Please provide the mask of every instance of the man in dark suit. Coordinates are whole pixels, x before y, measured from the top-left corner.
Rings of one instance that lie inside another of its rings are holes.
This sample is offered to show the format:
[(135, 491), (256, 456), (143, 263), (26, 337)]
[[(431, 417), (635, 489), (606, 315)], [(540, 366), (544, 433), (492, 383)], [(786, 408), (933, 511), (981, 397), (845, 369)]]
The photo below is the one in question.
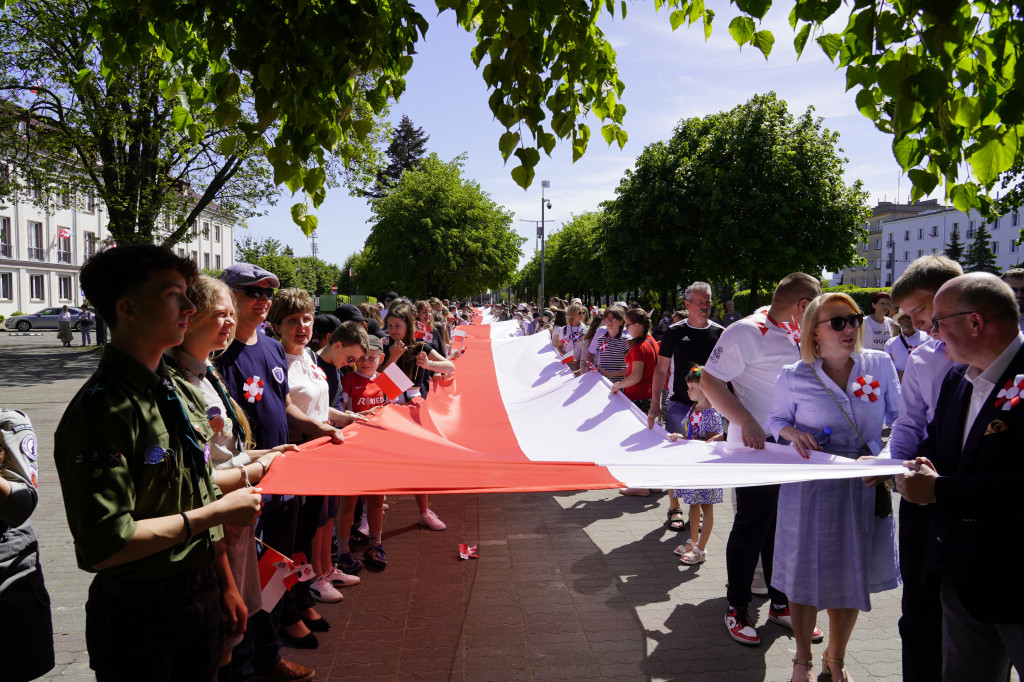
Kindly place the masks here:
[(934, 299), (933, 322), (951, 360), (958, 363), (943, 380), (936, 412), (914, 462), (906, 462), (911, 473), (898, 477), (897, 488), (907, 501), (930, 506), (932, 516), (923, 565), (926, 571), (940, 571), (943, 618), (943, 680), (1006, 681), (1011, 663), (1020, 674), (1024, 669), (1024, 593), (1019, 588), (1019, 564), (1009, 559), (1011, 537), (1006, 530), (1021, 528), (1024, 516), (1018, 497), (1024, 483), (1024, 346), (1024, 336), (1018, 328), (1019, 315), (1012, 290), (992, 274), (972, 273), (952, 279), (940, 288)]

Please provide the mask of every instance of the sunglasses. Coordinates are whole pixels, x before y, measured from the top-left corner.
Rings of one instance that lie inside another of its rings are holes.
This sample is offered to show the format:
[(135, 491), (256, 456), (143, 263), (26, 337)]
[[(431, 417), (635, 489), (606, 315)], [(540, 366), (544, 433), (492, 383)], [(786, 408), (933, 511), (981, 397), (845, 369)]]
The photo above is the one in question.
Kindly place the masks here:
[(234, 287), (234, 290), (242, 292), (247, 296), (253, 299), (258, 299), (262, 296), (265, 296), (270, 301), (273, 297), (274, 293), (272, 288), (256, 286), (242, 286), (238, 287)]
[(843, 331), (848, 325), (854, 329), (860, 328), (863, 323), (864, 315), (860, 314), (852, 314), (846, 317), (838, 316), (816, 323), (819, 325), (829, 323), (834, 331)]

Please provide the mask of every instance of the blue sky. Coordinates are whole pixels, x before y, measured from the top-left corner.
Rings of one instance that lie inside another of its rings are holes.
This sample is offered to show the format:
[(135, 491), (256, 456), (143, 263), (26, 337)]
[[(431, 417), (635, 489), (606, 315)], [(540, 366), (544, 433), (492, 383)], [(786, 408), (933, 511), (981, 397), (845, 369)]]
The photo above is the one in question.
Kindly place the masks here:
[[(523, 245), (526, 259), (533, 254), (536, 223), (540, 218), (541, 179), (549, 180), (552, 186), (544, 192), (554, 207), (545, 213), (549, 235), (573, 215), (595, 209), (602, 200), (613, 198), (618, 181), (647, 144), (668, 138), (679, 119), (705, 115), (741, 104), (755, 94), (774, 91), (788, 103), (791, 113), (798, 114), (811, 104), (829, 129), (840, 132), (840, 144), (848, 160), (846, 180), (862, 179), (872, 202), (896, 199), (900, 170), (891, 153), (891, 138), (879, 132), (854, 106), (855, 92), (845, 93), (845, 77), (811, 41), (798, 62), (792, 45), (793, 33), (787, 22), (787, 7), (770, 11), (764, 23), (777, 37), (769, 59), (749, 46), (740, 50), (726, 30), (735, 10), (720, 3), (712, 37), (705, 43), (700, 25), (671, 31), (667, 12), (655, 13), (652, 2), (632, 4), (626, 20), (603, 18), (602, 27), (617, 52), (621, 78), (626, 85), (622, 100), (628, 110), (624, 124), (630, 138), (623, 150), (605, 145), (596, 120), (587, 121), (593, 131), (587, 155), (573, 165), (570, 144), (559, 144), (549, 158), (542, 153), (534, 184), (526, 192), (515, 184), (496, 146), (503, 129), (493, 118), (487, 106), (488, 91), (468, 55), (474, 44), (471, 35), (456, 26), (453, 13), (425, 13), (431, 25), (407, 79), (407, 90), (391, 110), (395, 123), (405, 113), (431, 137), (426, 148), (446, 161), (466, 152), (465, 176), (476, 180), (493, 199), (515, 213), (515, 228), (529, 240)], [(350, 254), (360, 250), (370, 230), (370, 212), (365, 200), (350, 198), (344, 188), (333, 191), (318, 211), (317, 239), (320, 258), (340, 264)], [(286, 193), (268, 215), (249, 220), (249, 234), (258, 239), (272, 236), (292, 246), (299, 255), (309, 254), (309, 242), (289, 218), (288, 210), (293, 201)], [(905, 177), (899, 184), (900, 195), (905, 201), (911, 185)], [(235, 238), (243, 238), (248, 232), (239, 230)]]

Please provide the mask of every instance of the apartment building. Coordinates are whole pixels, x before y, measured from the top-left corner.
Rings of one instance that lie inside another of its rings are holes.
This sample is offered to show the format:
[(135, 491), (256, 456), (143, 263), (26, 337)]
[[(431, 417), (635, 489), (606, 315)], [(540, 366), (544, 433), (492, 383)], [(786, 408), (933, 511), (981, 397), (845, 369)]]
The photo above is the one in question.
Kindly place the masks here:
[(939, 207), (936, 199), (905, 204), (885, 201), (879, 202), (872, 210), (872, 217), (865, 226), (869, 232), (868, 238), (857, 243), (856, 247), (858, 256), (862, 257), (867, 261), (862, 265), (855, 266), (845, 269), (842, 273), (841, 283), (864, 287), (879, 287), (892, 285), (885, 283), (882, 262), (886, 252), (884, 248), (883, 224), (889, 221), (906, 217), (926, 211), (934, 210)]
[(967, 252), (974, 238), (977, 228), (984, 222), (991, 238), (991, 246), (997, 260), (997, 265), (1005, 271), (1024, 260), (1018, 241), (1020, 237), (1022, 211), (1015, 211), (986, 221), (976, 210), (966, 213), (951, 207), (941, 206), (914, 216), (888, 221), (883, 224), (883, 276), (887, 286), (891, 285), (906, 269), (913, 260), (926, 254), (942, 254), (955, 232)]
[[(103, 205), (93, 196), (84, 197), (80, 207), (57, 207), (51, 213), (37, 206), (31, 191), (0, 201), (0, 314), (8, 316), (15, 312), (34, 313), (44, 308), (64, 305), (77, 306), (85, 300), (78, 281), (78, 273), (81, 266), (109, 236), (107, 215)], [(191, 241), (174, 246), (179, 255), (192, 257), (202, 269), (219, 270), (234, 264), (234, 219), (211, 205), (192, 226)]]

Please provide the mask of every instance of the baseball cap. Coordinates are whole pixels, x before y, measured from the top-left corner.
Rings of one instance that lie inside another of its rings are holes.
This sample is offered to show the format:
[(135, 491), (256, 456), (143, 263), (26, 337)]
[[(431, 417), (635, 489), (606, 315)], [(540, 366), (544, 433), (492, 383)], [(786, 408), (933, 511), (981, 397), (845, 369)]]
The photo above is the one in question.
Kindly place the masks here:
[(342, 303), (334, 312), (335, 316), (342, 322), (348, 321), (361, 322), (365, 322), (366, 319), (355, 305), (348, 303)]
[(266, 281), (271, 287), (276, 288), (280, 287), (280, 281), (274, 274), (258, 266), (246, 263), (237, 263), (223, 270), (219, 278), (230, 287), (236, 287), (247, 286)]
[(331, 314), (320, 313), (314, 317), (313, 328), (313, 337), (316, 339), (326, 339), (340, 326), (341, 322), (337, 317)]
[(381, 339), (385, 338), (386, 334), (383, 330), (378, 322), (374, 319), (369, 319), (366, 321), (367, 327), (367, 332), (369, 336)]
[(383, 344), (382, 339), (374, 335), (370, 334), (368, 337), (368, 342), (367, 346), (369, 351), (377, 350), (383, 353)]

